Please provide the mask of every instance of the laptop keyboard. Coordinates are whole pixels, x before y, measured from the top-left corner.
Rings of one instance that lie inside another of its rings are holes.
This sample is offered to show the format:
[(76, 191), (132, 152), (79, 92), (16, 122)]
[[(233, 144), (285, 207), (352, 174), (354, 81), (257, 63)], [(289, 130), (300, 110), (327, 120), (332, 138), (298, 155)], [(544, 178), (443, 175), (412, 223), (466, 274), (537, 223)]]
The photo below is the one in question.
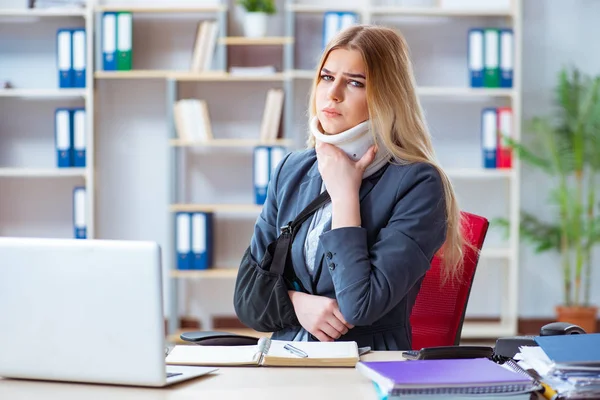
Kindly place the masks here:
[(166, 372), (166, 377), (168, 378), (180, 375), (182, 375), (182, 373), (168, 372)]

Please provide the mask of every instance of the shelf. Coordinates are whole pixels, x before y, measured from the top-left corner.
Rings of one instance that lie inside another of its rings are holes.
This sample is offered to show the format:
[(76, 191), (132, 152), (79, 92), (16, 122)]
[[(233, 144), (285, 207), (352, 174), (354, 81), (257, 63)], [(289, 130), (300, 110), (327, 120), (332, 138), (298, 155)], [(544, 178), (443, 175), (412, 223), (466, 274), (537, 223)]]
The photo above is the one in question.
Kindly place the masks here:
[(437, 7), (413, 7), (391, 6), (376, 6), (371, 9), (371, 13), (374, 15), (383, 15), (396, 16), (400, 15), (411, 16), (429, 16), (452, 17), (483, 17), (487, 16), (502, 17), (509, 17), (513, 16), (513, 11), (510, 9), (445, 9)]
[(511, 169), (495, 169), (473, 168), (444, 168), (444, 170), (450, 178), (459, 179), (511, 179), (514, 175), (514, 171)]
[(512, 97), (514, 93), (514, 90), (510, 88), (482, 88), (460, 87), (440, 87), (433, 86), (429, 87), (417, 87), (417, 94), (424, 96), (446, 96), (469, 97)]
[(192, 279), (215, 279), (226, 278), (228, 279), (237, 277), (238, 267), (234, 268), (213, 268), (205, 270), (171, 270), (171, 277), (175, 278)]
[(34, 98), (65, 98), (86, 97), (86, 89), (0, 89), (0, 97), (11, 97)]
[(482, 249), (480, 257), (482, 258), (489, 259), (507, 259), (511, 258), (512, 254), (511, 249), (507, 248), (493, 248), (485, 249), (486, 248)]
[(337, 6), (333, 7), (325, 4), (321, 5), (303, 4), (290, 4), (292, 5), (287, 5), (287, 9), (294, 12), (303, 13), (322, 13), (333, 10), (343, 12), (354, 12), (359, 13), (362, 11), (362, 7), (342, 6)]
[(512, 336), (516, 334), (511, 327), (511, 326), (505, 323), (497, 322), (473, 322), (465, 321), (462, 330), (461, 339), (494, 339), (505, 336)]
[(232, 45), (282, 45), (294, 43), (294, 37), (273, 37), (251, 38), (243, 37), (239, 37), (228, 37), (220, 38), (218, 41), (219, 44)]
[(288, 71), (289, 76), (293, 79), (310, 79), (310, 80), (314, 79), (316, 71), (312, 70), (293, 70), (289, 72)]
[(196, 142), (177, 139), (171, 139), (169, 143), (174, 147), (243, 147), (266, 146), (272, 146), (276, 145), (281, 146), (290, 146), (293, 142), (292, 140), (280, 139), (275, 141), (265, 142), (258, 139), (215, 139), (208, 141), (196, 141)]
[(86, 168), (0, 168), (0, 177), (14, 177), (35, 178), (46, 177), (50, 178), (71, 177), (85, 177), (86, 172)]
[(111, 4), (107, 5), (100, 5), (95, 8), (99, 12), (117, 11), (141, 13), (202, 13), (219, 12), (227, 10), (227, 6), (219, 4), (210, 5), (196, 6), (185, 4), (153, 5), (155, 4), (140, 5), (124, 4), (120, 5), (116, 4)]
[(36, 9), (0, 9), (0, 17), (64, 17), (79, 16), (84, 17), (86, 14), (86, 9), (76, 8), (70, 8)]
[(202, 73), (186, 72), (180, 72), (178, 73), (172, 73), (168, 75), (168, 78), (180, 81), (281, 81), (285, 80), (286, 76), (284, 73), (278, 73), (262, 75), (253, 75), (249, 76), (245, 75), (235, 75), (224, 72), (206, 72)]
[(166, 79), (168, 75), (173, 74), (175, 71), (167, 70), (132, 70), (128, 71), (96, 71), (94, 75), (96, 79), (151, 79), (155, 78), (162, 79)]
[(237, 214), (242, 213), (253, 214), (257, 214), (261, 212), (263, 205), (249, 204), (175, 204), (170, 206), (171, 212), (207, 212), (218, 213)]

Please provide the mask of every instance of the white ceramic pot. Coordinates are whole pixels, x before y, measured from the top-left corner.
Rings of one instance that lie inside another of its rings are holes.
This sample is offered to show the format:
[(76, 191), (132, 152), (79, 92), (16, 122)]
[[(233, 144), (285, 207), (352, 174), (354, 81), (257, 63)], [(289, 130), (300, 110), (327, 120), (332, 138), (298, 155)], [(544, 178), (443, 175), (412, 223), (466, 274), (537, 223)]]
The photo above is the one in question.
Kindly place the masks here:
[(246, 12), (244, 20), (244, 33), (246, 37), (263, 37), (266, 35), (267, 25), (267, 14), (263, 12)]

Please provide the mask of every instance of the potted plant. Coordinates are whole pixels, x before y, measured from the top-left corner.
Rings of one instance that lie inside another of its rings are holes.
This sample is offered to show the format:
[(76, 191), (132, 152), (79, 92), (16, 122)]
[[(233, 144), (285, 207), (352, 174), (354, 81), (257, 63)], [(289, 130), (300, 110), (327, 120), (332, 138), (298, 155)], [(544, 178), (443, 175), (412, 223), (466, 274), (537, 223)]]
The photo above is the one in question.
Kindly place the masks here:
[[(592, 249), (600, 240), (600, 224), (598, 186), (598, 178), (600, 174), (600, 77), (589, 77), (574, 68), (560, 70), (555, 96), (557, 109), (549, 116), (533, 118), (528, 124), (526, 131), (533, 134), (529, 144), (519, 143), (508, 138), (507, 143), (516, 153), (523, 162), (540, 169), (552, 178), (554, 184), (549, 193), (548, 201), (556, 217), (554, 222), (546, 222), (527, 212), (523, 212), (519, 229), (523, 238), (533, 244), (536, 252), (555, 251), (560, 255), (562, 269), (564, 298), (562, 304), (556, 306), (555, 310), (558, 321), (573, 323), (581, 326), (588, 332), (596, 332), (597, 306), (590, 304), (590, 283), (593, 264)], [(509, 223), (505, 220), (496, 220), (506, 228)]]
[(274, 0), (238, 0), (238, 2), (246, 11), (244, 18), (244, 35), (247, 37), (264, 37), (266, 33), (268, 15), (273, 15), (276, 11)]

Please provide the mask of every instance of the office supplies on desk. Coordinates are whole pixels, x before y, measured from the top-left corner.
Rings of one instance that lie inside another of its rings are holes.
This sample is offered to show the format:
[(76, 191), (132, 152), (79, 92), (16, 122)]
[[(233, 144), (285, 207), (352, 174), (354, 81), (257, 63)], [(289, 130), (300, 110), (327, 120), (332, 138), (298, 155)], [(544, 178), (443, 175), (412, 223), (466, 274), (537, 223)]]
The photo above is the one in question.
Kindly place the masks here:
[(359, 372), (374, 382), (384, 394), (394, 396), (427, 395), (468, 395), (527, 394), (539, 387), (532, 378), (513, 371), (484, 358), (475, 359), (455, 359), (400, 361), (359, 362), (356, 367)]
[(551, 361), (558, 364), (573, 363), (600, 363), (600, 333), (593, 333), (595, 334), (575, 335), (541, 336), (535, 337), (535, 341), (542, 349)]
[(308, 357), (308, 354), (302, 350), (295, 347), (288, 343), (283, 346), (283, 348), (293, 354), (304, 358)]
[[(354, 367), (359, 360), (357, 343), (352, 341), (328, 342), (294, 342), (278, 340), (267, 338), (260, 338), (257, 345), (237, 346), (211, 346), (179, 345), (175, 346), (166, 359), (166, 364), (173, 365), (233, 366), (286, 366), (309, 367)], [(285, 349), (285, 345), (291, 345), (295, 348), (305, 353), (308, 357), (300, 357)]]

